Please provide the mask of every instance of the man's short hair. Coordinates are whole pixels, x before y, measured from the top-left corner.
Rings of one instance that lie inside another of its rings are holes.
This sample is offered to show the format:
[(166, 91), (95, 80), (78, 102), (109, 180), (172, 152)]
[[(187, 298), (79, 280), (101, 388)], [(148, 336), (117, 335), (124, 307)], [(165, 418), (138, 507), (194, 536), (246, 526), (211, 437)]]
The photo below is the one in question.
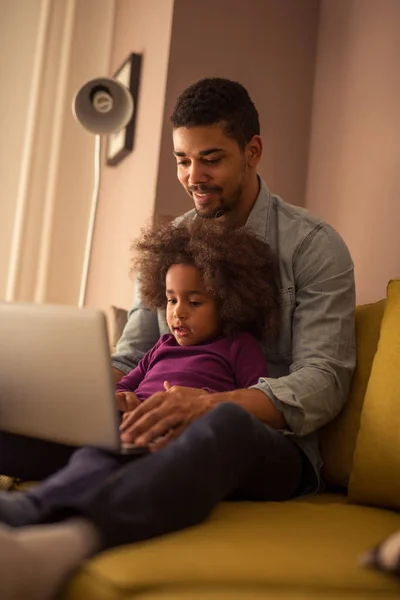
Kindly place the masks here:
[(260, 128), (258, 112), (247, 91), (240, 83), (222, 78), (205, 78), (188, 87), (178, 98), (171, 117), (172, 128), (221, 125), (226, 135), (236, 140), (242, 150), (253, 136), (260, 134)]

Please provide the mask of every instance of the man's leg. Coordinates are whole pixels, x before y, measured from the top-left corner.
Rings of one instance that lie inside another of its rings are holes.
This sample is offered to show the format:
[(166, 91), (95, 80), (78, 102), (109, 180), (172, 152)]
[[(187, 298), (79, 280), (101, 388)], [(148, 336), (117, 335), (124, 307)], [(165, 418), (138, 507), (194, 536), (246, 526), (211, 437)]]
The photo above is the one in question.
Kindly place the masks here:
[[(303, 457), (301, 451), (279, 432), (270, 429), (237, 405), (225, 402), (189, 427), (178, 439), (160, 451), (124, 466), (107, 478), (106, 482), (74, 502), (56, 504), (48, 515), (49, 520), (68, 520), (64, 523), (12, 530), (4, 529), (0, 538), (0, 554), (11, 546), (13, 551), (13, 563), (19, 566), (17, 577), (8, 580), (8, 599), (23, 600), (25, 591), (29, 589), (31, 600), (48, 600), (84, 559), (103, 549), (149, 538), (196, 524), (204, 520), (219, 501), (229, 497), (253, 500), (286, 500), (301, 492), (303, 472)], [(13, 589), (17, 590), (21, 577), (25, 577), (25, 587), (12, 597)], [(62, 546), (66, 552), (61, 555), (54, 550)], [(40, 563), (49, 567), (44, 571), (39, 568)], [(33, 583), (38, 592), (36, 596), (32, 593)], [(38, 565), (37, 569), (32, 568), (32, 562)]]
[(149, 538), (194, 525), (205, 519), (220, 501), (229, 497), (259, 501), (268, 500), (286, 500), (296, 495), (301, 486), (303, 473), (303, 454), (297, 447), (279, 432), (267, 427), (245, 410), (233, 403), (223, 403), (193, 424), (176, 440), (160, 451), (130, 463), (118, 470), (100, 486), (76, 501), (55, 505), (48, 515), (48, 521), (55, 521), (79, 515), (91, 521), (101, 533), (105, 547), (111, 547)]

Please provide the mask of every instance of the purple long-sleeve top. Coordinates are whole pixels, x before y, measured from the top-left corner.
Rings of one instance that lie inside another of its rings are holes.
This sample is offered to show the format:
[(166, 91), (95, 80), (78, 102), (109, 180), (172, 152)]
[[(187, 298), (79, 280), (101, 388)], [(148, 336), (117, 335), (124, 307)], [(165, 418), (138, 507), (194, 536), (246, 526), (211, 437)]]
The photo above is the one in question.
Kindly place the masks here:
[(172, 334), (163, 335), (152, 349), (142, 358), (137, 367), (121, 379), (116, 387), (116, 391), (134, 391), (141, 402), (155, 393), (164, 390), (164, 382), (168, 381), (171, 385), (184, 386), (204, 389), (209, 392), (220, 392), (249, 387), (258, 383), (258, 378), (268, 376), (266, 361), (260, 345), (249, 333), (241, 333), (234, 336), (226, 336), (204, 344), (189, 346), (180, 346)]

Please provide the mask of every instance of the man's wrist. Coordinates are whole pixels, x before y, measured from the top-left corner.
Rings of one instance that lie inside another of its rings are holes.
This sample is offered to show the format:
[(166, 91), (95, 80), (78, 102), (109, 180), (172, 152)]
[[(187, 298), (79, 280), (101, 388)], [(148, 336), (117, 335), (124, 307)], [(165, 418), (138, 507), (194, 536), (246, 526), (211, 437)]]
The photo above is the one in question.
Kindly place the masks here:
[(236, 389), (230, 392), (212, 393), (206, 393), (201, 397), (207, 408), (207, 412), (213, 409), (223, 402), (233, 402), (239, 405), (258, 418), (265, 423), (276, 429), (284, 429), (287, 427), (284, 416), (275, 406), (269, 396), (259, 389), (253, 388)]

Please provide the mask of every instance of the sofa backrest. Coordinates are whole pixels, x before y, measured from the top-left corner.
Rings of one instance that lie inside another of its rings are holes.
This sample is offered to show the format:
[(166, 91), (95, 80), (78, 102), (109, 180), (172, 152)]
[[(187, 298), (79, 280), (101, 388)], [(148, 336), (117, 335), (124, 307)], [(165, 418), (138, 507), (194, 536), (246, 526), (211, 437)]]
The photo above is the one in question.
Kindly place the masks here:
[(357, 364), (353, 377), (349, 397), (344, 408), (337, 418), (321, 430), (320, 440), (322, 456), (324, 463), (323, 476), (328, 483), (341, 486), (347, 488), (352, 468), (353, 459), (360, 423), (363, 404), (373, 361), (378, 345), (381, 323), (385, 305), (385, 299), (374, 303), (356, 307)]
[(350, 502), (392, 509), (400, 511), (400, 406), (399, 398), (400, 380), (400, 279), (393, 279), (388, 284), (385, 308), (381, 325), (378, 346), (374, 359), (365, 396), (348, 489), (348, 497)]

